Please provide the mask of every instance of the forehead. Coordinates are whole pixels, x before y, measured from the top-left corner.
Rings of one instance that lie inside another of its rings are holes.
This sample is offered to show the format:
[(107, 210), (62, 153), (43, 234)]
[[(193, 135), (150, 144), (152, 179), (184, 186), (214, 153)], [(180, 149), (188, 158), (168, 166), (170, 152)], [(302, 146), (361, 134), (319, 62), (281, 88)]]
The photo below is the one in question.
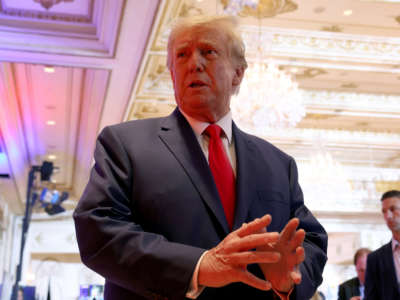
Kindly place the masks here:
[(183, 47), (187, 47), (200, 44), (207, 44), (212, 45), (216, 47), (220, 47), (227, 46), (227, 40), (228, 40), (227, 36), (223, 31), (213, 27), (197, 26), (185, 28), (178, 32), (174, 43), (172, 48), (177, 49)]
[(396, 206), (400, 207), (400, 198), (396, 197), (391, 197), (384, 199), (382, 202), (382, 208), (388, 208), (392, 206)]
[(368, 255), (369, 254), (365, 253), (361, 255), (357, 258), (356, 265), (357, 267), (361, 267), (366, 265), (367, 257)]

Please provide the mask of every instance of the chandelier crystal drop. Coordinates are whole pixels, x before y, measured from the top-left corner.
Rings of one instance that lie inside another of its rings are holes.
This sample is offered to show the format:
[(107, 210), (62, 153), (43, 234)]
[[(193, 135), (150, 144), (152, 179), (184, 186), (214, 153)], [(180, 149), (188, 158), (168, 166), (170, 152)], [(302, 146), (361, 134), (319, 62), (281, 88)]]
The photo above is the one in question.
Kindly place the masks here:
[(299, 90), (297, 82), (293, 81), (290, 75), (284, 71), (279, 69), (277, 65), (271, 60), (268, 64), (263, 62), (250, 63), (240, 88), (240, 93), (232, 98), (231, 107), (233, 117), (237, 123), (243, 127), (257, 131), (268, 128), (284, 128), (295, 127), (298, 122), (305, 116), (305, 109), (303, 105), (301, 89)]

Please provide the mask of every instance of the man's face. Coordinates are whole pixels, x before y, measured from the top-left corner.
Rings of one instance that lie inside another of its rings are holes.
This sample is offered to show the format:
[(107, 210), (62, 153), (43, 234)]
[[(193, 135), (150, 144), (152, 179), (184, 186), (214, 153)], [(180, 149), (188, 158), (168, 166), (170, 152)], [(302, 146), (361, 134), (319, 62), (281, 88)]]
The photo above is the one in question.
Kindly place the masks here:
[(229, 53), (227, 38), (219, 29), (209, 28), (194, 27), (194, 28), (183, 30), (176, 38), (171, 48), (171, 54), (172, 59), (171, 74), (175, 92), (175, 96), (177, 104), (186, 114), (198, 120), (212, 123), (217, 121), (227, 113), (230, 109), (230, 98), (234, 87), (240, 84), (243, 73), (242, 69), (234, 66)]
[(359, 278), (361, 285), (364, 285), (365, 279), (365, 275), (367, 260), (367, 255), (369, 254), (364, 254), (360, 256), (359, 256), (356, 262), (356, 265), (355, 265), (358, 278)]
[(396, 197), (391, 197), (384, 199), (381, 204), (382, 204), (382, 212), (385, 220), (388, 227), (392, 232), (393, 233), (398, 232), (396, 233), (400, 233), (400, 198)]

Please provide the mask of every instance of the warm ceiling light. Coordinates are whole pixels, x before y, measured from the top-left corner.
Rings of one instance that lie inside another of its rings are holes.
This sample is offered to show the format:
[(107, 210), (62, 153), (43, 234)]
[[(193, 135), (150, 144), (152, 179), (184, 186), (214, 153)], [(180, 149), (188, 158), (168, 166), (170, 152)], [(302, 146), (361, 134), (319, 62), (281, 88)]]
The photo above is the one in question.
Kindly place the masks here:
[(50, 120), (46, 122), (46, 124), (52, 126), (56, 124), (56, 122), (52, 120)]
[(54, 73), (55, 72), (55, 68), (51, 66), (45, 66), (44, 68), (44, 72), (49, 73)]
[(353, 11), (350, 9), (346, 10), (342, 13), (344, 14), (342, 15), (349, 16), (353, 14)]
[(49, 156), (48, 154), (48, 159), (50, 160), (54, 160), (58, 157), (56, 155), (50, 154)]

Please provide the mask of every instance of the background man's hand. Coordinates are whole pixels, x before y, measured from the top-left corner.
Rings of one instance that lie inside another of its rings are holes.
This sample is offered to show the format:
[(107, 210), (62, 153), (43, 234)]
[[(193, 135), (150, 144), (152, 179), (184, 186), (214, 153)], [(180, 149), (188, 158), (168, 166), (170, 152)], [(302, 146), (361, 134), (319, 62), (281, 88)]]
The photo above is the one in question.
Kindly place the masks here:
[(281, 292), (288, 292), (295, 284), (299, 284), (301, 281), (301, 274), (299, 268), (300, 263), (304, 262), (305, 254), (302, 244), (305, 236), (305, 231), (301, 229), (296, 231), (299, 224), (299, 219), (295, 218), (290, 220), (279, 235), (279, 239), (275, 242), (269, 243), (265, 245), (257, 247), (257, 251), (269, 251), (281, 253), (281, 259), (274, 263), (261, 263), (259, 264), (264, 274), (266, 280), (270, 281), (274, 289)]
[(359, 296), (354, 296), (349, 299), (351, 300), (361, 300), (361, 297)]
[(199, 267), (198, 281), (199, 285), (213, 287), (219, 287), (224, 286), (233, 282), (242, 282), (257, 289), (268, 290), (272, 287), (268, 281), (261, 279), (250, 273), (247, 269), (247, 264), (258, 263), (267, 264), (279, 262), (280, 256), (278, 251), (269, 249), (256, 251), (250, 250), (272, 243), (278, 243), (279, 233), (269, 233), (264, 230), (270, 224), (271, 220), (270, 215), (266, 215), (261, 218), (257, 219), (247, 224), (243, 224), (242, 227), (231, 233), (218, 245), (207, 252), (204, 256)]

